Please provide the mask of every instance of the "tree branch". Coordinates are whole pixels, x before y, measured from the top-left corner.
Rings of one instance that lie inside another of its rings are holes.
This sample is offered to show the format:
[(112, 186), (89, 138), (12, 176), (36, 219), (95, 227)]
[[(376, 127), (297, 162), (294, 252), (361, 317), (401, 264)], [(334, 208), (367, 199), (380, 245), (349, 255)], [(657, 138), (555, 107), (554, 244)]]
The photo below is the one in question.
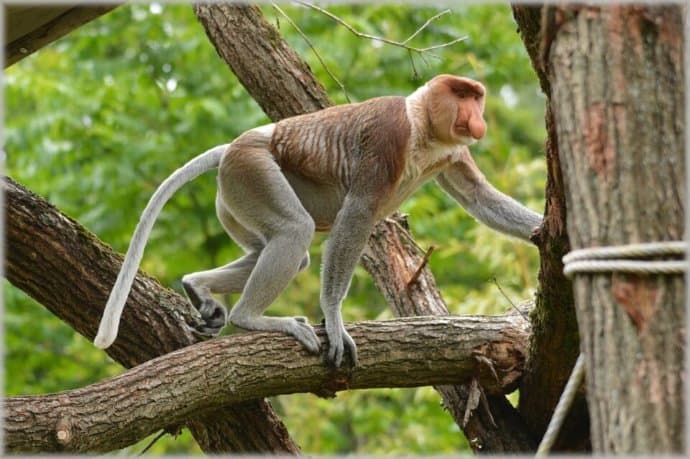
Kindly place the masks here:
[(252, 97), (272, 121), (322, 109), (332, 104), (325, 90), (315, 78), (309, 67), (281, 37), (277, 30), (265, 20), (259, 8), (255, 6), (243, 6), (218, 3), (216, 4), (194, 4), (194, 10), (216, 50)]
[[(524, 359), (528, 336), (528, 323), (517, 314), (496, 317), (478, 317), (412, 318), (351, 324), (347, 328), (359, 346), (359, 365), (353, 369), (331, 369), (324, 365), (323, 357), (311, 355), (292, 337), (274, 332), (243, 333), (199, 343), (142, 364), (117, 377), (75, 390), (49, 395), (13, 397), (5, 400), (5, 441), (8, 452), (103, 452), (125, 447), (160, 429), (184, 423), (188, 418), (218, 407), (280, 394), (309, 392), (324, 396), (334, 396), (337, 391), (378, 387), (410, 387), (464, 381), (477, 378), (486, 391), (501, 394), (516, 387)], [(479, 360), (491, 362), (495, 372), (481, 372), (478, 364)], [(316, 327), (324, 350), (327, 342), (323, 327)]]
[[(222, 4), (204, 5), (196, 4), (194, 8), (218, 54), (224, 59), (250, 94), (257, 100), (269, 117), (275, 120), (325, 108), (331, 104), (323, 88), (296, 54), (281, 42), (274, 45), (274, 38), (267, 34), (257, 33), (257, 27), (266, 27), (255, 7), (241, 7)], [(387, 219), (377, 225), (369, 240), (366, 252), (362, 259), (365, 268), (371, 273), (380, 289), (398, 315), (448, 315), (447, 310), (428, 267), (424, 269), (416, 282), (407, 288), (407, 266), (420, 267), (421, 261), (412, 248), (416, 244), (405, 227), (393, 219)], [(489, 453), (532, 451), (536, 449), (536, 445), (521, 417), (504, 396), (488, 396), (488, 411), (484, 406), (474, 411), (467, 424), (463, 423), (470, 385), (437, 387), (443, 398), (443, 402), (465, 434), (475, 451)], [(238, 26), (236, 17), (251, 17)], [(258, 52), (270, 48), (272, 53)], [(290, 96), (286, 97), (286, 87)]]
[[(422, 48), (413, 47), (407, 44), (416, 36), (424, 30), (430, 23), (444, 15), (450, 13), (450, 10), (445, 10), (433, 16), (429, 19), (409, 37), (402, 42), (357, 31), (357, 30), (341, 18), (326, 10), (314, 4), (301, 0), (293, 0), (297, 3), (314, 10), (326, 16), (344, 27), (354, 35), (360, 38), (376, 41), (405, 49), (410, 52), (414, 52), (420, 54), (427, 53), (433, 50), (448, 47), (453, 45), (468, 38), (467, 36), (455, 38), (449, 42), (439, 44), (428, 47)], [(434, 57), (439, 58), (437, 55), (429, 54)]]
[(317, 58), (319, 62), (330, 77), (338, 86), (343, 93), (348, 103), (351, 103), (351, 100), (344, 85), (333, 73), (323, 59), (309, 38), (304, 32), (292, 19), (286, 12), (275, 3), (272, 3), (272, 7), (282, 16), (287, 20), (290, 25), (294, 28), (307, 44)]
[[(6, 8), (5, 15), (9, 16), (6, 23), (9, 30), (6, 38), (7, 42), (5, 46), (5, 68), (28, 56), (77, 28), (107, 13), (118, 6), (117, 4), (107, 5), (94, 5), (67, 7), (54, 5), (47, 6), (14, 4)], [(30, 25), (27, 31), (27, 22), (40, 25), (33, 30)], [(32, 17), (35, 21), (27, 21), (26, 17)]]
[[(447, 316), (449, 312), (428, 266), (423, 266), (425, 253), (409, 234), (406, 218), (396, 215), (378, 224), (370, 239), (362, 258), (363, 265), (372, 276), (376, 284), (397, 316), (421, 316), (428, 315)], [(513, 453), (534, 451), (537, 445), (522, 418), (502, 394), (484, 396), (475, 380), (448, 385), (434, 386), (443, 399), (443, 403), (462, 430), (476, 453)], [(480, 404), (471, 403), (471, 399), (485, 401)]]
[[(1, 183), (5, 194), (6, 233), (8, 249), (6, 253), (6, 275), (11, 283), (21, 289), (88, 339), (94, 338), (107, 296), (122, 263), (122, 258), (75, 221), (66, 216), (40, 197), (30, 192), (6, 176)], [(199, 341), (190, 330), (201, 323), (199, 315), (182, 296), (162, 286), (154, 279), (140, 272), (135, 281), (124, 312), (118, 338), (106, 352), (115, 360), (127, 367), (131, 367), (156, 357)], [(267, 452), (298, 453), (299, 449), (290, 438), (285, 427), (265, 401), (249, 401), (240, 406), (224, 406), (189, 420), (188, 426), (203, 450), (210, 453), (230, 450), (240, 452)]]

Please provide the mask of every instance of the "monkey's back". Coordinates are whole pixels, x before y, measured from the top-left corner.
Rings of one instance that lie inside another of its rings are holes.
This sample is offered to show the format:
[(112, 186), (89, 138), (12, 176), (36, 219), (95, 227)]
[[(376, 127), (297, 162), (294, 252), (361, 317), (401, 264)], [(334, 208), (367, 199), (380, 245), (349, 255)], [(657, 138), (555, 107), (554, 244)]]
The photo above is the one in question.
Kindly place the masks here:
[(289, 118), (276, 123), (270, 146), (272, 152), (281, 167), (285, 170), (302, 176), (317, 183), (337, 184), (349, 188), (355, 171), (363, 160), (373, 161), (387, 170), (387, 175), (397, 175), (404, 165), (404, 153), (409, 136), (409, 122), (406, 115), (405, 98), (400, 96), (385, 96), (358, 103), (335, 106), (316, 112)]

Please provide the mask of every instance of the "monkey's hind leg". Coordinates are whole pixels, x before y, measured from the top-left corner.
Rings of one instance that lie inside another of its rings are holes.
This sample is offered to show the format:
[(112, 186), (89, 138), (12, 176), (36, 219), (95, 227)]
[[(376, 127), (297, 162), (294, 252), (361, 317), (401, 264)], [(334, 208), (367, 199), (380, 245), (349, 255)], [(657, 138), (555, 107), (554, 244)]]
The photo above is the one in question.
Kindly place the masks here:
[[(234, 294), (242, 292), (249, 276), (255, 265), (261, 251), (265, 244), (261, 238), (240, 225), (232, 216), (218, 198), (216, 204), (218, 218), (229, 236), (245, 250), (246, 255), (224, 266), (206, 271), (197, 272), (185, 275), (182, 279), (184, 289), (191, 303), (200, 313), (205, 323), (195, 330), (204, 336), (216, 336), (227, 323), (227, 311), (225, 306), (213, 298), (212, 294)], [(299, 270), (305, 269), (309, 264), (309, 256), (307, 252), (302, 260)], [(305, 322), (307, 318), (300, 318)]]
[(197, 328), (197, 331), (206, 336), (215, 336), (224, 328), (227, 322), (227, 309), (211, 295), (213, 294), (230, 293), (240, 293), (258, 257), (258, 253), (252, 252), (229, 264), (215, 269), (188, 274), (183, 277), (182, 282), (185, 292), (191, 303), (201, 314), (204, 324)]
[(314, 221), (304, 208), (269, 151), (262, 149), (234, 149), (230, 148), (219, 169), (219, 188), (223, 202), (233, 216), (247, 229), (260, 235), (265, 244), (247, 280), (241, 296), (230, 312), (229, 319), (235, 326), (249, 330), (278, 331), (292, 335), (310, 351), (317, 353), (320, 347), (320, 341), (305, 318), (263, 316), (264, 312), (285, 288), (291, 279), (309, 263), (305, 255), (311, 243), (315, 228)]
[(246, 255), (224, 266), (217, 268), (185, 275), (182, 279), (184, 289), (191, 303), (200, 313), (205, 323), (197, 328), (198, 333), (208, 336), (215, 336), (224, 328), (227, 322), (227, 311), (225, 307), (213, 298), (212, 294), (241, 293), (264, 245), (264, 241), (257, 235), (245, 228), (236, 221), (225, 207), (218, 193), (216, 199), (216, 212), (219, 220), (228, 235), (245, 250)]

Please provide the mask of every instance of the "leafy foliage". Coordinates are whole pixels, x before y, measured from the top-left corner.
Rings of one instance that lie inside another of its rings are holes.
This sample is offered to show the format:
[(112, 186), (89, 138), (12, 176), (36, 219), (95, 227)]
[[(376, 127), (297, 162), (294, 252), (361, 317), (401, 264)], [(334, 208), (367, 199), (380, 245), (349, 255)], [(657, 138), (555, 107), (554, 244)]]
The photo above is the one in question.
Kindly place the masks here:
[[(124, 5), (8, 69), (5, 75), (7, 173), (56, 205), (124, 253), (141, 210), (157, 185), (187, 158), (268, 120), (215, 53), (188, 5)], [(453, 73), (481, 79), (489, 90), (487, 105), (488, 137), (472, 149), (481, 168), (496, 186), (536, 210), (542, 210), (545, 171), (543, 157), (543, 100), (507, 5), (458, 5), (415, 37), (412, 46), (427, 47), (467, 35), (466, 41), (433, 52), (440, 58), (412, 55), (404, 49), (362, 39), (317, 12), (301, 7), (282, 7), (307, 35), (332, 72), (340, 78), (353, 102), (384, 94), (406, 94), (436, 73)], [(305, 453), (440, 454), (467, 449), (465, 440), (431, 388), (347, 392), (331, 401), (304, 394), (274, 399), (274, 404)], [(453, 313), (504, 313), (511, 306), (494, 285), (494, 277), (513, 302), (528, 298), (536, 283), (537, 257), (535, 249), (481, 227), (436, 186), (430, 184), (404, 204), (415, 236), (422, 247), (437, 246), (429, 264)], [(31, 395), (83, 386), (123, 370), (24, 294), (5, 284), (6, 393)], [(179, 291), (181, 275), (228, 262), (241, 254), (214, 218), (214, 175), (208, 174), (185, 187), (165, 208), (154, 229), (142, 267)], [(348, 5), (328, 8), (359, 31), (402, 41), (440, 10), (429, 7)], [(311, 269), (299, 275), (271, 309), (274, 314), (305, 314), (317, 322), (321, 317), (318, 301), (320, 253), (324, 236), (316, 236)], [(363, 269), (358, 267), (344, 310), (346, 321), (390, 317), (386, 304)], [(268, 5), (263, 9), (292, 46), (305, 58), (336, 101), (346, 100), (299, 33)], [(200, 452), (187, 432), (177, 440), (164, 437), (148, 453)], [(144, 442), (128, 451), (142, 451)]]

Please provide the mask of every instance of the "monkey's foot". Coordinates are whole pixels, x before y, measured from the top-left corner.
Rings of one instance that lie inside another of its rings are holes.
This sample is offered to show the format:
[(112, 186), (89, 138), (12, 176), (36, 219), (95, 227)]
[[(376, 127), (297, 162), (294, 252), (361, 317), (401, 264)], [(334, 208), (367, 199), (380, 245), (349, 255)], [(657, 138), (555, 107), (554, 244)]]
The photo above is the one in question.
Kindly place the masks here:
[(327, 326), (327, 330), (329, 345), (328, 352), (326, 358), (327, 363), (331, 366), (338, 368), (341, 366), (345, 351), (348, 350), (352, 360), (352, 366), (356, 368), (358, 359), (356, 345), (354, 341), (347, 332), (344, 327), (335, 327), (331, 328)]
[(242, 304), (236, 304), (234, 308), (231, 310), (229, 320), (235, 326), (247, 330), (282, 332), (292, 336), (296, 339), (311, 353), (318, 354), (320, 350), (320, 341), (311, 325), (307, 321), (306, 317), (279, 317), (255, 316), (247, 315)]
[(227, 321), (227, 313), (226, 309), (223, 305), (212, 299), (203, 299), (197, 308), (204, 323), (195, 329), (199, 332), (204, 335), (214, 336), (218, 335), (225, 326)]

